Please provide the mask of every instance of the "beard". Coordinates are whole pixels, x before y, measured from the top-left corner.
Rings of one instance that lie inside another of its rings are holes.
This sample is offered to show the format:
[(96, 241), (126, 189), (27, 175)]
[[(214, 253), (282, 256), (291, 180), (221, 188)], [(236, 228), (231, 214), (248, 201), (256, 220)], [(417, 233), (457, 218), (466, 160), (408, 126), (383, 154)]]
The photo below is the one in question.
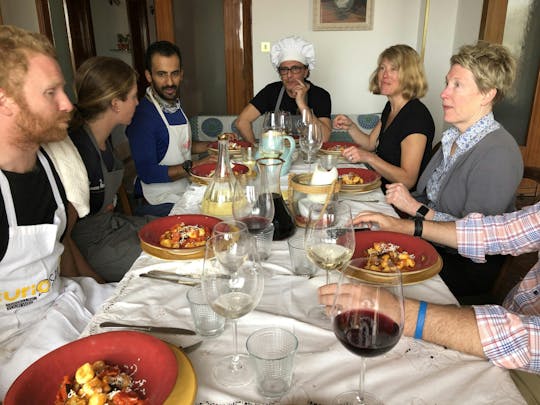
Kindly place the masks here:
[(31, 111), (28, 105), (24, 100), (18, 103), (20, 110), (16, 119), (16, 125), (23, 135), (22, 143), (29, 144), (39, 144), (59, 141), (64, 139), (67, 135), (67, 129), (71, 113), (60, 111), (49, 117), (45, 117), (37, 113)]
[[(179, 95), (178, 86), (172, 85), (174, 86), (164, 86), (159, 88), (155, 86), (152, 86), (155, 92), (161, 98), (165, 101), (171, 102), (173, 103), (178, 99)], [(174, 90), (174, 95), (171, 95), (165, 92), (167, 90)]]

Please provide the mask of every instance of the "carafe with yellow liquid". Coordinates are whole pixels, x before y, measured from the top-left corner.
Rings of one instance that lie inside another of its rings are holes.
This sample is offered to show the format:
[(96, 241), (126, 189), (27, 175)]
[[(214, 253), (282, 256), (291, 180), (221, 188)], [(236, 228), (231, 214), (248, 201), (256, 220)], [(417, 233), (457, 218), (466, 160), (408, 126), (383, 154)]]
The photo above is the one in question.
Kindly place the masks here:
[(235, 180), (231, 170), (229, 157), (228, 144), (229, 143), (227, 135), (218, 136), (218, 156), (216, 168), (214, 175), (204, 194), (201, 207), (201, 212), (207, 215), (214, 216), (224, 219), (231, 219), (233, 216), (232, 205), (234, 190), (234, 184)]

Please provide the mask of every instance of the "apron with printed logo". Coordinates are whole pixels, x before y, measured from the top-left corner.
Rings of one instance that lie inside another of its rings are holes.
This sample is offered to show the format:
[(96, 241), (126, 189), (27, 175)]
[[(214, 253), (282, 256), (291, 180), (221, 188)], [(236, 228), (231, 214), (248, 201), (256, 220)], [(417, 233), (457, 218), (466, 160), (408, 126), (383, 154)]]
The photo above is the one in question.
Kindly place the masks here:
[[(167, 128), (169, 135), (169, 144), (165, 155), (159, 163), (160, 165), (169, 166), (181, 164), (185, 161), (191, 159), (191, 132), (189, 123), (186, 119), (186, 124), (178, 125), (170, 125), (164, 115), (160, 106), (151, 93), (148, 95), (155, 106), (163, 121)], [(151, 204), (155, 205), (163, 203), (175, 203), (179, 200), (189, 184), (187, 177), (181, 179), (165, 183), (154, 183), (148, 184), (141, 181), (144, 198)], [(182, 109), (180, 109), (181, 113), (185, 115)]]
[(7, 217), (9, 229), (9, 239), (6, 252), (0, 263), (0, 277), (2, 281), (0, 288), (0, 343), (25, 329), (35, 318), (36, 311), (43, 311), (52, 304), (59, 294), (61, 283), (59, 276), (59, 267), (60, 259), (63, 249), (60, 239), (66, 227), (66, 213), (61, 196), (49, 163), (42, 153), (38, 151), (38, 157), (47, 175), (57, 206), (52, 224), (42, 224), (23, 226), (18, 226), (13, 200), (9, 183), (4, 173), (0, 170), (0, 186)]

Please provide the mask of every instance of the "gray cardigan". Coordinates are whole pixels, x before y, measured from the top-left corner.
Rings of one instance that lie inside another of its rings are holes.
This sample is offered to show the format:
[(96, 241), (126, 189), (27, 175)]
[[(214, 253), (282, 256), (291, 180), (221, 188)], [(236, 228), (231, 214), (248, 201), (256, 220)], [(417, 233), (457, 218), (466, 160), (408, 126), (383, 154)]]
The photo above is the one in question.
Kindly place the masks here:
[[(505, 129), (501, 127), (487, 135), (471, 149), (458, 158), (451, 170), (443, 179), (437, 200), (429, 203), (430, 207), (437, 211), (447, 213), (457, 218), (461, 218), (472, 212), (478, 212), (487, 215), (494, 215), (514, 211), (515, 193), (521, 181), (523, 174), (523, 162), (520, 150), (515, 140)], [(443, 159), (442, 147), (438, 149), (430, 161), (419, 179), (416, 190), (413, 196), (419, 201), (428, 204), (426, 189), (427, 182)]]

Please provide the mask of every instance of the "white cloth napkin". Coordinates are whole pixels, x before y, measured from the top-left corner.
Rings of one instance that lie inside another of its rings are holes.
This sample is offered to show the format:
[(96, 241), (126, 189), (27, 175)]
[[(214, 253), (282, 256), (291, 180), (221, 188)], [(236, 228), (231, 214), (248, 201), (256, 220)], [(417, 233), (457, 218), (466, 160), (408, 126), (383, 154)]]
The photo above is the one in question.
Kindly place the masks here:
[(85, 166), (79, 153), (68, 135), (64, 140), (56, 142), (47, 143), (42, 145), (47, 154), (50, 156), (63, 184), (68, 201), (72, 203), (80, 218), (86, 216), (89, 212), (89, 184), (88, 175)]

